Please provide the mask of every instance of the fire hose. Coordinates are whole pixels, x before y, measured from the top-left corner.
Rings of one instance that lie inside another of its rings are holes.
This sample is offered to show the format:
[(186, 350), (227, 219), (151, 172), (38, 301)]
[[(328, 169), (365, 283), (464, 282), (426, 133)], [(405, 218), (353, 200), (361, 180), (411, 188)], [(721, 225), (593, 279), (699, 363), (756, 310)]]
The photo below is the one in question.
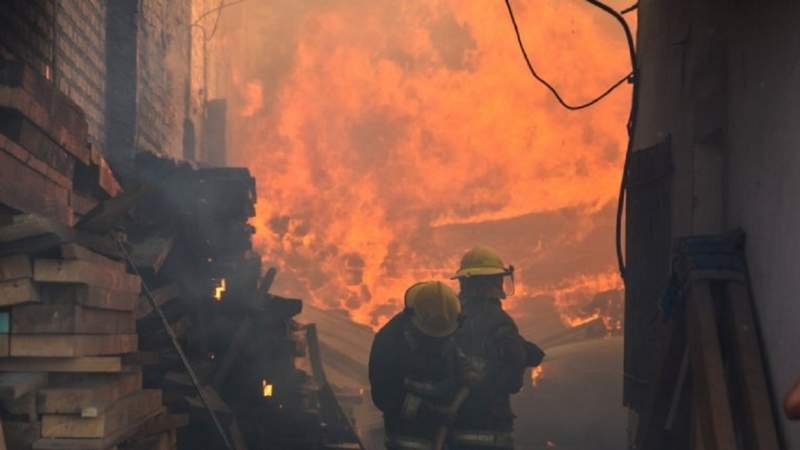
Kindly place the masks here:
[[(207, 410), (227, 450), (234, 450), (218, 418), (210, 404), (191, 365), (159, 304), (155, 299), (146, 282), (142, 279), (142, 290), (149, 301), (151, 306), (157, 313), (161, 320), (163, 326), (171, 341), (173, 347), (178, 354), (203, 404)], [(137, 276), (142, 277), (137, 267), (134, 263), (123, 243), (120, 239), (115, 239), (122, 255)]]

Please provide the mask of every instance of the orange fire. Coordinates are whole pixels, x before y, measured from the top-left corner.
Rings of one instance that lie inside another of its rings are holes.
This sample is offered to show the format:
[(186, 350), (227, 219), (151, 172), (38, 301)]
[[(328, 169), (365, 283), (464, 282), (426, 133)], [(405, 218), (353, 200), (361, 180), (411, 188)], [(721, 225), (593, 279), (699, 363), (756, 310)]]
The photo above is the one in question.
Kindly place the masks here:
[(221, 278), (223, 279), (220, 279), (219, 284), (215, 287), (214, 292), (214, 296), (215, 301), (221, 301), (226, 290), (226, 282), (225, 278)]
[(266, 379), (262, 379), (262, 396), (266, 398), (268, 397), (272, 397), (273, 395), (273, 384), (269, 383)]
[[(613, 207), (621, 172), (630, 89), (626, 86), (592, 109), (576, 113), (561, 109), (546, 90), (531, 79), (520, 56), (503, 4), (446, 0), (304, 2), (281, 0), (274, 2), (247, 2), (226, 11), (218, 36), (231, 108), (231, 161), (249, 167), (259, 180), (255, 243), (265, 261), (281, 270), (274, 289), (328, 308), (346, 310), (357, 321), (377, 327), (401, 308), (403, 291), (416, 280), (449, 277), (465, 249), (482, 242), (495, 247), (519, 269), (518, 287), (524, 292), (554, 296), (566, 324), (573, 313), (572, 303), (592, 300), (571, 293), (598, 288), (604, 290), (613, 271)], [(514, 1), (527, 49), (540, 71), (572, 101), (586, 100), (629, 71), (624, 39), (614, 20), (583, 2)]]
[(532, 387), (536, 388), (537, 387), (538, 387), (542, 378), (543, 374), (543, 366), (541, 363), (540, 365), (536, 367), (531, 370), (531, 375)]

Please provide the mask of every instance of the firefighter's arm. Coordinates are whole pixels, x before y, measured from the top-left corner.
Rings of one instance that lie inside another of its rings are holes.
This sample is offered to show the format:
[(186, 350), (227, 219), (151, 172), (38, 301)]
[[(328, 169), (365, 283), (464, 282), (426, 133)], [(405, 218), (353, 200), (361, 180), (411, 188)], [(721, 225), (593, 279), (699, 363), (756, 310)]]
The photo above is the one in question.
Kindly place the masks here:
[(402, 369), (395, 355), (391, 354), (391, 342), (385, 334), (377, 333), (371, 349), (369, 361), (369, 377), (373, 402), (377, 408), (387, 415), (395, 415), (399, 414), (403, 406), (405, 394)]
[(526, 342), (519, 334), (516, 327), (511, 325), (498, 328), (494, 334), (494, 343), (496, 347), (499, 358), (499, 364), (497, 376), (497, 386), (503, 391), (510, 393), (515, 393), (522, 389), (525, 370), (531, 358), (529, 358), (529, 349)]

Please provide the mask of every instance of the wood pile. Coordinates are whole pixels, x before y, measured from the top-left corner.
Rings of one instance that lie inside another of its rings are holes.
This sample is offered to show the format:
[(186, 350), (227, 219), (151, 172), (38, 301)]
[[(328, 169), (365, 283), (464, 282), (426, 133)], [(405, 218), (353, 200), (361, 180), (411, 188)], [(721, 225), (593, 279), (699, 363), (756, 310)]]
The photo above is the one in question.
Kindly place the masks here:
[(118, 195), (121, 189), (99, 149), (88, 144), (88, 126), (83, 113), (75, 103), (30, 68), (20, 63), (0, 59), (0, 202), (3, 206), (0, 213), (23, 212), (36, 213), (69, 225), (96, 206), (99, 201)]
[[(309, 328), (293, 319), (302, 310), (302, 301), (270, 294), (276, 270), (262, 271), (261, 256), (252, 250), (255, 181), (246, 169), (202, 167), (146, 154), (109, 165), (90, 144), (84, 114), (70, 99), (24, 65), (0, 60), (0, 411), (6, 442), (11, 449), (227, 449), (210, 411), (214, 412), (231, 447), (238, 449), (284, 449), (359, 448), (353, 431), (319, 369), (319, 360), (309, 350)], [(196, 386), (173, 342), (173, 336), (187, 357), (199, 382)]]
[(147, 357), (138, 352), (135, 315), (142, 279), (128, 272), (125, 262), (121, 261), (110, 236), (89, 235), (36, 215), (18, 215), (0, 226), (0, 307), (0, 403), (3, 413), (3, 426), (8, 446), (15, 449), (175, 449), (176, 428), (185, 424), (185, 418), (168, 414), (162, 404), (162, 392), (158, 389), (143, 389), (142, 363)]
[[(303, 449), (322, 448), (329, 440), (340, 444), (348, 426), (339, 419), (341, 412), (325, 397), (324, 386), (319, 383), (309, 362), (303, 371), (297, 363), (309, 358), (307, 328), (293, 319), (302, 309), (302, 300), (273, 295), (270, 290), (276, 275), (275, 269), (262, 271), (261, 257), (251, 249), (253, 229), (247, 222), (255, 213), (255, 181), (244, 168), (202, 168), (145, 154), (138, 157), (132, 166), (120, 172), (123, 183), (130, 191), (141, 190), (142, 194), (123, 226), (131, 244), (131, 252), (144, 278), (174, 329), (220, 421), (237, 448), (259, 448)], [(161, 354), (159, 365), (145, 368), (145, 382), (163, 386), (169, 409), (189, 414), (191, 420), (180, 436), (187, 449), (221, 440), (176, 355), (169, 351), (169, 337), (162, 330), (159, 317), (145, 305), (137, 314), (141, 349)]]

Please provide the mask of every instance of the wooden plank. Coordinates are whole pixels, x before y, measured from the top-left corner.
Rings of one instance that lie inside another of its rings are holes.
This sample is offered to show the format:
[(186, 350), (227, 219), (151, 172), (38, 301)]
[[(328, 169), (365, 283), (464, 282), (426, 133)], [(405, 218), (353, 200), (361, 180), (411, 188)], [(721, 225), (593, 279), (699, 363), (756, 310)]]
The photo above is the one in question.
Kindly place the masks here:
[(3, 423), (1, 419), (0, 421), (0, 450), (7, 450), (6, 440), (5, 435), (3, 428)]
[(77, 283), (114, 290), (139, 293), (141, 289), (141, 279), (137, 276), (95, 263), (79, 260), (36, 259), (34, 263), (34, 280), (38, 282), (61, 283)]
[(10, 335), (6, 334), (2, 334), (0, 337), (0, 357), (4, 358), (10, 356)]
[(62, 334), (42, 335), (33, 335), (19, 334), (11, 337), (10, 355), (14, 357), (72, 357), (115, 355), (137, 351), (137, 335), (133, 334), (127, 335), (66, 335)]
[(706, 450), (720, 450), (737, 448), (728, 388), (725, 382), (725, 373), (720, 348), (719, 334), (714, 303), (709, 283), (705, 281), (695, 281), (691, 286), (687, 303), (688, 340), (691, 366), (694, 380), (693, 391), (697, 397), (698, 417), (702, 422), (702, 435)]
[[(177, 298), (180, 293), (180, 288), (178, 284), (174, 283), (160, 287), (152, 291), (153, 298), (158, 305), (162, 306), (169, 301), (175, 298)], [(140, 295), (135, 312), (137, 320), (144, 318), (151, 313), (153, 309), (149, 300), (145, 295)]]
[(14, 280), (22, 278), (31, 278), (33, 274), (30, 256), (20, 254), (0, 257), (0, 282)]
[(50, 333), (59, 334), (136, 334), (135, 320), (133, 312), (106, 310), (91, 308), (85, 308), (77, 305), (61, 304), (52, 305), (48, 304), (30, 304), (15, 307), (12, 315), (11, 334), (45, 334)]
[[(39, 250), (50, 248), (42, 245), (57, 246), (61, 244), (75, 242), (96, 252), (119, 260), (121, 258), (117, 244), (111, 237), (95, 235), (76, 230), (66, 225), (72, 221), (72, 213), (70, 209), (69, 220), (60, 222), (43, 216), (39, 214), (21, 214), (13, 216), (11, 222), (0, 226), (0, 243), (5, 243), (0, 250), (0, 255), (7, 255), (17, 253), (28, 253), (24, 250), (32, 247)], [(26, 189), (36, 189), (35, 185), (25, 186)], [(0, 183), (0, 202), (2, 199), (2, 184)], [(24, 184), (24, 180), (15, 179), (18, 184)], [(44, 244), (37, 242), (42, 239), (46, 240)], [(2, 163), (0, 162), (0, 172), (2, 173)], [(24, 206), (16, 209), (26, 210)], [(2, 177), (0, 173), (0, 181), (3, 181)], [(29, 241), (19, 243), (15, 241)]]
[(46, 414), (42, 416), (42, 437), (47, 438), (104, 438), (130, 426), (145, 417), (161, 409), (161, 390), (146, 389), (119, 400), (106, 411), (95, 418), (83, 418), (75, 416)]
[(68, 176), (49, 166), (43, 161), (38, 158), (27, 149), (21, 146), (0, 133), (0, 148), (33, 170), (58, 185), (70, 191), (73, 189), (73, 176)]
[(47, 234), (53, 234), (59, 236), (66, 242), (74, 240), (75, 234), (73, 230), (67, 225), (37, 214), (22, 214), (13, 216), (11, 223), (0, 225), (0, 243), (6, 243)]
[(17, 210), (34, 213), (53, 218), (66, 224), (71, 224), (73, 220), (73, 213), (69, 205), (69, 190), (57, 184), (47, 177), (35, 171), (5, 151), (0, 148), (0, 202), (5, 204)]
[(40, 301), (39, 291), (34, 284), (31, 279), (20, 279), (11, 281), (0, 282), (0, 306), (11, 306)]
[(91, 379), (56, 387), (49, 387), (38, 391), (37, 408), (40, 414), (61, 414), (88, 415), (87, 410), (94, 409), (95, 414), (103, 413), (118, 400), (132, 394), (141, 389), (142, 385), (142, 375), (140, 370), (117, 374), (106, 374), (100, 379)]
[(48, 381), (48, 375), (45, 373), (31, 373), (24, 372), (20, 373), (4, 373), (0, 374), (0, 400), (5, 401), (9, 401), (16, 400), (27, 394), (40, 388), (46, 385)]
[(72, 373), (77, 372), (96, 373), (106, 373), (119, 372), (123, 371), (123, 366), (120, 357), (91, 357), (69, 358), (0, 358), (0, 371), (7, 372), (65, 372)]
[(125, 262), (121, 261), (117, 261), (94, 252), (76, 243), (65, 243), (60, 246), (62, 258), (70, 260), (82, 260), (98, 264), (109, 266), (123, 272), (127, 271), (127, 266)]
[(144, 436), (161, 433), (169, 430), (183, 427), (189, 425), (189, 418), (188, 414), (162, 414), (152, 419), (136, 433), (141, 436)]
[(75, 159), (43, 131), (20, 113), (20, 112), (0, 106), (0, 133), (29, 152), (36, 158), (63, 176), (70, 178), (74, 176)]
[(42, 302), (48, 304), (60, 304), (81, 305), (87, 307), (123, 311), (132, 311), (136, 306), (139, 299), (138, 293), (117, 291), (108, 289), (84, 285), (46, 284), (40, 284), (39, 289)]
[(727, 298), (726, 309), (730, 318), (730, 333), (725, 334), (732, 343), (731, 359), (734, 363), (734, 371), (740, 385), (737, 394), (744, 408), (742, 416), (747, 423), (746, 430), (742, 430), (745, 441), (744, 447), (761, 450), (776, 450), (780, 449), (776, 419), (771, 403), (765, 367), (763, 363), (762, 351), (756, 325), (751, 299), (746, 284), (729, 282), (726, 287)]
[(142, 426), (153, 417), (163, 411), (159, 409), (128, 427), (117, 432), (112, 435), (102, 439), (90, 438), (89, 439), (69, 438), (40, 439), (33, 444), (33, 450), (109, 450), (121, 442), (131, 438), (138, 430)]
[(55, 142), (76, 158), (86, 164), (90, 162), (91, 155), (87, 145), (87, 140), (85, 136), (76, 135), (73, 129), (69, 129), (57, 120), (60, 115), (50, 113), (42, 105), (37, 103), (28, 92), (17, 87), (0, 86), (0, 107), (15, 110), (31, 120), (36, 126), (40, 128)]
[(166, 431), (161, 433), (141, 438), (137, 436), (136, 439), (123, 445), (119, 450), (171, 450), (172, 448), (171, 437), (169, 431)]
[(140, 270), (144, 269), (157, 274), (172, 249), (174, 241), (174, 237), (160, 237), (154, 236), (132, 246), (131, 251), (131, 257), (134, 263)]
[(99, 203), (82, 218), (76, 226), (79, 229), (94, 233), (105, 233), (117, 226), (127, 217), (146, 189), (143, 187), (136, 190), (127, 192)]
[(8, 448), (12, 450), (23, 449), (30, 449), (32, 444), (40, 437), (40, 423), (36, 422), (13, 421), (3, 420), (3, 427)]
[(249, 317), (245, 317), (239, 325), (224, 354), (223, 358), (213, 376), (212, 385), (217, 388), (221, 387), (228, 377), (230, 371), (236, 361), (238, 360), (245, 348), (253, 327), (253, 320)]
[(15, 416), (27, 416), (27, 420), (30, 422), (36, 422), (38, 417), (36, 407), (36, 392), (30, 392), (16, 400), (2, 401), (2, 408), (7, 414)]

